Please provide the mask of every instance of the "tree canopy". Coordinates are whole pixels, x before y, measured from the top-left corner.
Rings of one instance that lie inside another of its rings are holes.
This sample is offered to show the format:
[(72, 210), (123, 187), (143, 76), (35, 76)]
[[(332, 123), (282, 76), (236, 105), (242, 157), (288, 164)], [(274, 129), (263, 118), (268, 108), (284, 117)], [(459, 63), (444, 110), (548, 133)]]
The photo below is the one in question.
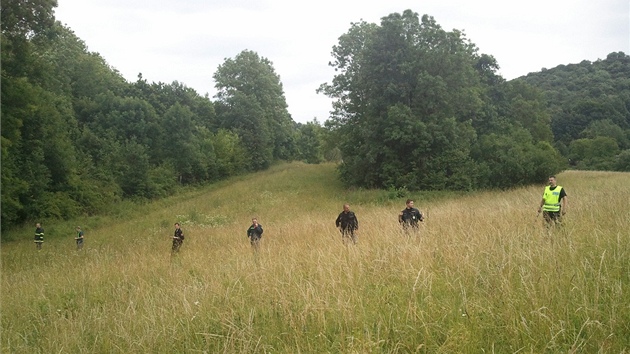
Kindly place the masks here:
[(290, 160), (299, 156), (294, 140), (298, 130), (288, 112), (279, 77), (268, 60), (251, 51), (244, 51), (234, 59), (227, 59), (217, 72), (217, 86), (222, 90), (216, 103), (181, 83), (148, 83), (139, 73), (137, 82), (128, 82), (97, 53), (89, 52), (85, 44), (68, 28), (55, 21), (52, 10), (57, 4), (53, 1), (37, 0), (26, 2), (9, 1), (2, 7), (2, 228), (28, 221), (50, 218), (66, 218), (102, 212), (112, 203), (125, 199), (159, 198), (171, 194), (178, 185), (206, 183), (251, 170), (265, 168), (278, 159)]
[(545, 98), (545, 106), (549, 112), (554, 144), (570, 162), (572, 167), (580, 169), (629, 171), (626, 156), (630, 155), (630, 57), (622, 52), (612, 52), (605, 59), (592, 62), (586, 60), (577, 64), (561, 65), (557, 67), (530, 74), (515, 80), (526, 83), (539, 89)]
[(214, 76), (217, 93), (213, 100), (180, 82), (149, 82), (139, 74), (136, 82), (128, 82), (97, 53), (88, 51), (85, 43), (54, 17), (55, 0), (9, 1), (2, 2), (1, 140), (2, 228), (46, 218), (64, 218), (101, 213), (116, 201), (158, 198), (174, 193), (179, 186), (209, 183), (240, 173), (265, 169), (276, 161), (298, 159), (311, 163), (338, 161), (341, 179), (351, 186), (434, 190), (449, 189), (505, 188), (543, 181), (549, 175), (567, 167), (567, 160), (574, 168), (630, 170), (630, 58), (623, 53), (611, 53), (605, 60), (560, 66), (506, 82), (497, 72), (499, 65), (491, 55), (482, 53), (460, 30), (446, 31), (430, 16), (407, 11), (384, 16), (380, 23), (354, 22), (331, 51), (336, 75), (318, 90), (333, 99), (333, 113), (322, 125), (315, 119), (304, 124), (294, 122), (288, 110), (281, 80), (269, 59), (245, 49), (219, 66)]
[[(343, 160), (340, 166), (341, 177), (347, 184), (368, 187), (420, 189), (451, 189), (466, 190), (484, 187), (503, 187), (532, 183), (563, 168), (557, 153), (550, 145), (551, 133), (542, 97), (530, 85), (507, 83), (495, 73), (498, 65), (492, 56), (479, 54), (475, 45), (459, 30), (446, 31), (429, 15), (420, 16), (409, 9), (400, 14), (394, 13), (382, 18), (380, 25), (363, 22), (352, 24), (350, 30), (340, 38), (332, 53), (334, 60), (331, 64), (337, 72), (331, 83), (322, 85), (319, 90), (335, 100), (332, 129), (338, 137)], [(507, 147), (514, 153), (501, 158), (500, 152)], [(543, 155), (551, 164), (539, 160)]]
[(288, 160), (295, 156), (296, 150), (294, 138), (293, 120), (288, 112), (280, 77), (276, 74), (271, 61), (252, 51), (244, 50), (233, 59), (228, 59), (219, 67), (214, 75), (215, 80), (218, 118), (221, 127), (235, 132), (243, 140), (249, 156), (248, 165), (251, 170), (258, 170), (266, 168), (276, 159)]

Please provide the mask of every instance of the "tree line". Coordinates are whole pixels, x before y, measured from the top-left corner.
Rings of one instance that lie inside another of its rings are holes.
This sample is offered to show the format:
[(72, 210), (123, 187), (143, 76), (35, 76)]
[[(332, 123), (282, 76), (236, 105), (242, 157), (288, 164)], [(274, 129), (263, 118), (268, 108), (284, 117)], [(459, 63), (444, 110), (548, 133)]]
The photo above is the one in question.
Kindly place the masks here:
[(331, 64), (339, 73), (318, 90), (333, 99), (333, 111), (323, 125), (315, 119), (305, 124), (296, 123), (289, 114), (281, 81), (271, 61), (248, 49), (224, 61), (213, 74), (217, 93), (212, 100), (181, 83), (149, 82), (139, 74), (136, 82), (128, 82), (97, 53), (88, 51), (84, 42), (53, 17), (55, 0), (11, 1), (2, 4), (2, 228), (42, 218), (68, 218), (99, 213), (117, 201), (160, 198), (174, 193), (179, 186), (206, 184), (245, 172), (262, 170), (279, 160), (301, 160), (311, 163), (338, 161), (340, 178), (350, 186), (415, 190), (505, 188), (543, 181), (548, 175), (569, 167), (629, 170), (628, 55), (613, 52), (605, 61), (555, 68), (507, 82), (497, 72), (499, 65), (491, 55), (481, 54), (462, 31), (444, 31), (430, 15), (420, 16), (409, 10), (383, 17), (380, 24), (354, 22), (333, 48)]
[(551, 116), (551, 127), (554, 137), (554, 145), (569, 162), (570, 167), (585, 170), (605, 170), (630, 171), (630, 57), (622, 52), (612, 52), (605, 59), (592, 62), (585, 60), (578, 64), (560, 65), (551, 69), (544, 69), (539, 72), (529, 74), (519, 79), (541, 90), (546, 98), (546, 106)]
[(2, 228), (43, 218), (63, 218), (100, 213), (113, 203), (125, 199), (154, 199), (172, 194), (178, 186), (208, 183), (246, 172), (265, 169), (276, 160), (304, 160), (315, 164), (324, 158), (320, 143), (323, 128), (315, 120), (306, 124), (295, 123), (288, 112), (281, 82), (270, 61), (254, 52), (245, 50), (221, 64), (214, 75), (217, 94), (214, 101), (181, 83), (150, 83), (139, 74), (136, 82), (128, 82), (97, 53), (88, 51), (85, 43), (68, 28), (54, 19), (53, 11), (56, 1), (37, 0), (28, 2), (12, 1), (2, 2), (2, 83), (1, 87), (2, 137)]
[(327, 125), (340, 143), (343, 160), (339, 167), (341, 178), (349, 184), (365, 187), (422, 190), (504, 188), (542, 182), (548, 176), (568, 167), (630, 171), (630, 152), (628, 142), (630, 135), (630, 57), (622, 53), (612, 53), (603, 61), (564, 66), (508, 81), (497, 74), (499, 66), (493, 56), (481, 52), (460, 30), (446, 31), (431, 17), (408, 10), (383, 17), (380, 24), (362, 22), (354, 23), (333, 48), (331, 65), (337, 73), (331, 82), (322, 85), (319, 90), (334, 100), (334, 111)]
[(479, 53), (477, 48), (460, 30), (446, 31), (431, 16), (425, 15), (420, 18), (417, 13), (409, 10), (384, 17), (379, 25), (365, 22), (353, 23), (349, 31), (340, 37), (339, 42), (333, 49), (334, 61), (330, 63), (338, 73), (330, 83), (321, 86), (320, 90), (334, 100), (334, 113), (328, 125), (339, 138), (343, 161), (340, 166), (341, 177), (350, 184), (368, 187), (437, 190), (445, 189), (466, 190), (485, 188), (505, 188), (543, 181), (546, 176), (565, 168), (564, 159), (554, 147), (549, 115), (540, 91), (520, 81), (506, 81), (496, 73), (500, 66), (491, 55)]

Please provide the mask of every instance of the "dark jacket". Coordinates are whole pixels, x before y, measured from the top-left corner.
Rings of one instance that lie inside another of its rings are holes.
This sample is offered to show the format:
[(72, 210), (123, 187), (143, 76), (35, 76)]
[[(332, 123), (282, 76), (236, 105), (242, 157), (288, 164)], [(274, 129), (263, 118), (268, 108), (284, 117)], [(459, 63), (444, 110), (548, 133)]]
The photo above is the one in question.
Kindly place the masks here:
[(340, 228), (344, 231), (353, 231), (358, 229), (359, 225), (358, 220), (354, 212), (349, 211), (347, 212), (341, 212), (335, 222), (336, 227)]
[(37, 228), (36, 227), (34, 239), (36, 241), (43, 241), (44, 237), (44, 229), (41, 227)]
[(174, 241), (183, 242), (183, 241), (185, 237), (181, 228), (180, 229), (176, 229), (174, 232)]
[(406, 208), (402, 211), (402, 215), (399, 221), (404, 227), (410, 226), (414, 227), (418, 227), (418, 222), (423, 222), (423, 216), (421, 212), (416, 208)]
[(255, 239), (259, 239), (261, 238), (263, 233), (263, 229), (261, 224), (258, 224), (258, 227), (253, 224), (248, 228), (247, 233), (247, 237), (253, 240)]

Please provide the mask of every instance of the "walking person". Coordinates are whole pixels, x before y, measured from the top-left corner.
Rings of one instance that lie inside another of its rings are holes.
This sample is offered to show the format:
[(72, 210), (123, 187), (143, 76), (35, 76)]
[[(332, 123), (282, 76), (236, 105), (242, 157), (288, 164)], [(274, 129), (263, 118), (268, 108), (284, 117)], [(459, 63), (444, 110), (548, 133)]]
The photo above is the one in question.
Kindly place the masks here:
[(76, 228), (76, 232), (77, 234), (75, 238), (77, 247), (77, 250), (81, 250), (83, 248), (84, 236), (84, 232), (82, 231), (80, 226), (77, 226)]
[(414, 206), (414, 201), (411, 199), (407, 199), (406, 204), (406, 208), (402, 210), (399, 214), (398, 218), (399, 222), (403, 228), (406, 233), (410, 231), (419, 231), (419, 222), (423, 222), (424, 220), (423, 214), (416, 208)]
[(336, 226), (340, 231), (342, 235), (342, 243), (347, 244), (351, 239), (354, 245), (358, 242), (356, 231), (357, 232), (359, 228), (359, 223), (355, 213), (351, 211), (348, 203), (343, 205), (343, 210), (338, 216), (335, 222)]
[(543, 212), (544, 223), (547, 228), (556, 225), (560, 225), (562, 221), (562, 217), (566, 214), (568, 207), (567, 195), (563, 187), (557, 184), (556, 177), (551, 175), (548, 180), (549, 185), (545, 187), (541, 201), (538, 209), (538, 213)]
[(247, 236), (250, 240), (250, 243), (252, 247), (255, 251), (258, 251), (260, 245), (260, 241), (264, 230), (263, 229), (261, 224), (259, 224), (257, 218), (252, 218), (252, 223), (250, 227), (248, 228), (247, 232)]
[(42, 247), (42, 245), (44, 241), (44, 230), (41, 225), (40, 223), (36, 223), (36, 227), (34, 239), (34, 243), (36, 244), (36, 247), (39, 251)]
[(174, 223), (175, 229), (173, 239), (172, 249), (172, 253), (177, 253), (182, 245), (185, 237), (179, 223)]

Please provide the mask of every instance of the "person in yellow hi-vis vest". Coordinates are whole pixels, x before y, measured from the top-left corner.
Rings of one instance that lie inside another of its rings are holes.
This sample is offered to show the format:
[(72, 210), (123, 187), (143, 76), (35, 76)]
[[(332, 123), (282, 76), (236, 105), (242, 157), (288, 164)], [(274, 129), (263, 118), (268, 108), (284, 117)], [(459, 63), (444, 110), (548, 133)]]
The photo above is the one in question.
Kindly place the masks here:
[(555, 176), (550, 176), (548, 180), (549, 184), (545, 189), (538, 209), (538, 213), (543, 212), (544, 221), (546, 226), (550, 226), (560, 224), (562, 220), (562, 216), (566, 214), (568, 207), (567, 194), (562, 186), (557, 185), (556, 178)]

